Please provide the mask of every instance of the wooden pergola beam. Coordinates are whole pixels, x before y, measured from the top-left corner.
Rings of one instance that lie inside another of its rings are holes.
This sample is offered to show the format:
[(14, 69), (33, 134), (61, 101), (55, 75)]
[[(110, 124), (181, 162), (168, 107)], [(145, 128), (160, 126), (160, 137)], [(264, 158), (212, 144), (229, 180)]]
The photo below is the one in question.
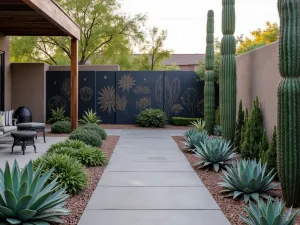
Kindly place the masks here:
[(24, 4), (25, 3), (33, 9), (38, 12), (44, 17), (61, 30), (65, 32), (69, 36), (78, 40), (80, 40), (80, 30), (78, 25), (74, 23), (70, 17), (65, 13), (55, 1), (49, 0), (23, 0)]
[(72, 38), (71, 43), (71, 129), (74, 130), (78, 127), (78, 40), (74, 38)]

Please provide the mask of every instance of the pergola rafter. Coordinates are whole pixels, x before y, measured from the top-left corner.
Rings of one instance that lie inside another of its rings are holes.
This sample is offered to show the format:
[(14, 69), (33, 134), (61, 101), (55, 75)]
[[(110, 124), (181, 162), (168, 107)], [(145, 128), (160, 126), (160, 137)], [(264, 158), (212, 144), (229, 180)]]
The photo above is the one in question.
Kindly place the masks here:
[(71, 125), (72, 129), (76, 129), (78, 126), (78, 41), (80, 38), (80, 28), (62, 9), (54, 0), (0, 0), (0, 33), (9, 36), (71, 36)]

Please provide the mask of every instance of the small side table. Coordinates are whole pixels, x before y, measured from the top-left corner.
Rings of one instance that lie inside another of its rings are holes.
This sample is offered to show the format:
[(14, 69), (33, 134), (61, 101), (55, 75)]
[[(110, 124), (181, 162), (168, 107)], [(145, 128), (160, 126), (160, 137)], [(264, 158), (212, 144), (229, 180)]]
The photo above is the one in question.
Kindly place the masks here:
[(22, 147), (23, 155), (25, 155), (26, 146), (32, 146), (34, 147), (34, 151), (36, 154), (36, 148), (34, 140), (35, 136), (36, 138), (37, 132), (35, 131), (14, 131), (16, 132), (12, 132), (11, 135), (14, 139), (13, 145), (12, 148), (12, 153), (15, 146), (20, 146)]
[[(45, 134), (45, 123), (29, 122), (31, 123), (21, 123), (17, 124), (18, 130), (19, 131), (36, 131), (36, 133), (41, 132), (43, 133), (44, 143), (46, 143)], [(37, 139), (37, 134), (36, 137)]]

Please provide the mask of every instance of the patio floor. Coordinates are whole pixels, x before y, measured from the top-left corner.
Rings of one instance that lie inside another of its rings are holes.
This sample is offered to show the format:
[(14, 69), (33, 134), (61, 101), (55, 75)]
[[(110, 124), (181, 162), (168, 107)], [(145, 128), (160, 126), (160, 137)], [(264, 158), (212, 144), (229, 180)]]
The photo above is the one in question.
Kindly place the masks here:
[(7, 160), (11, 166), (15, 159), (18, 161), (20, 167), (22, 168), (30, 161), (28, 160), (33, 160), (41, 156), (46, 153), (47, 150), (50, 145), (63, 140), (67, 138), (63, 137), (46, 137), (46, 142), (45, 144), (42, 137), (38, 137), (35, 141), (37, 153), (34, 153), (34, 150), (32, 146), (30, 146), (26, 147), (25, 155), (24, 156), (21, 150), (21, 147), (19, 146), (14, 147), (14, 152), (15, 153), (11, 154), (11, 147), (13, 142), (13, 138), (9, 136), (5, 137), (0, 139), (0, 168), (4, 170), (5, 164)]
[(155, 224), (162, 225), (228, 225), (230, 224), (211, 195), (176, 144), (167, 130), (122, 130), (120, 139), (109, 163), (97, 187), (92, 196), (78, 225), (151, 225)]

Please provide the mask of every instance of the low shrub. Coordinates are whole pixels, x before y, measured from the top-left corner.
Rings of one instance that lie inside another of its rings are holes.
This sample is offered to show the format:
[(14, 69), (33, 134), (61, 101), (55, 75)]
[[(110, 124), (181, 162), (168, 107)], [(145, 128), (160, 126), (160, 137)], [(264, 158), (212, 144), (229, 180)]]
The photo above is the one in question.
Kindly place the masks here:
[(163, 127), (168, 124), (168, 120), (165, 112), (159, 109), (148, 109), (141, 111), (139, 115), (137, 117), (137, 124), (138, 124), (143, 127)]
[(75, 149), (67, 147), (60, 148), (53, 151), (52, 153), (59, 154), (64, 154), (74, 158), (78, 160), (79, 162), (88, 167), (101, 166), (103, 166), (104, 165), (106, 161), (106, 157), (105, 155), (99, 148), (90, 146), (86, 146), (86, 147), (78, 149)]
[(192, 129), (184, 132), (184, 137), (185, 141), (184, 144), (185, 148), (189, 151), (193, 151), (196, 147), (196, 145), (201, 146), (201, 143), (205, 143), (208, 141), (209, 137), (207, 132), (206, 131), (198, 132), (194, 129)]
[(58, 133), (56, 134), (65, 133), (70, 133), (71, 131), (71, 125), (70, 121), (58, 121), (60, 122), (56, 122), (52, 125), (51, 130), (52, 133)]
[(234, 150), (231, 145), (230, 142), (225, 140), (221, 138), (217, 138), (213, 139), (210, 139), (204, 143), (200, 143), (200, 146), (196, 144), (196, 148), (193, 151), (198, 158), (201, 160), (194, 165), (196, 166), (200, 166), (200, 168), (208, 167), (212, 167), (215, 171), (215, 172), (219, 172), (220, 169), (223, 168), (226, 163), (229, 164), (230, 160), (231, 160), (236, 157), (235, 156)]
[(52, 173), (53, 169), (41, 173), (41, 167), (34, 171), (31, 160), (21, 171), (17, 162), (15, 161), (11, 170), (7, 161), (4, 172), (0, 171), (1, 188), (0, 186), (1, 196), (0, 206), (1, 216), (1, 224), (49, 224), (49, 222), (62, 222), (59, 216), (67, 215), (71, 212), (64, 207), (65, 201), (70, 196), (66, 194), (64, 189), (60, 188), (58, 184), (55, 180), (51, 183), (47, 185), (47, 183)]
[(84, 129), (79, 129), (81, 128), (77, 129), (70, 134), (69, 139), (74, 140), (78, 140), (83, 142), (88, 145), (90, 145), (96, 147), (100, 147), (102, 144), (102, 137), (95, 131)]
[(64, 141), (63, 141), (53, 144), (49, 147), (48, 152), (52, 152), (56, 150), (56, 149), (65, 148), (65, 147), (75, 149), (79, 149), (83, 148), (87, 146), (84, 142), (77, 140), (72, 140), (68, 139)]
[(227, 171), (224, 171), (223, 181), (219, 185), (226, 189), (221, 192), (227, 195), (225, 197), (233, 197), (234, 199), (243, 196), (246, 203), (248, 202), (250, 198), (258, 201), (260, 197), (264, 198), (268, 198), (267, 191), (277, 188), (277, 184), (271, 184), (275, 176), (273, 170), (266, 174), (267, 164), (262, 164), (259, 160), (258, 164), (255, 160), (240, 160), (242, 161), (237, 161), (232, 164), (232, 167), (226, 166)]
[(56, 122), (63, 121), (69, 121), (70, 119), (70, 118), (65, 116), (64, 113), (65, 115), (65, 110), (62, 108), (58, 107), (56, 110), (52, 109), (51, 111), (51, 115), (49, 121), (48, 119), (48, 123), (52, 124)]
[(107, 134), (104, 129), (99, 126), (100, 125), (94, 124), (87, 124), (82, 126), (78, 129), (85, 129), (94, 131), (98, 133), (102, 138), (104, 141), (107, 137)]
[(244, 222), (249, 225), (260, 225), (264, 224), (269, 225), (291, 225), (295, 224), (296, 220), (296, 218), (299, 214), (299, 210), (295, 210), (292, 214), (292, 207), (288, 210), (286, 212), (285, 208), (285, 204), (281, 202), (277, 199), (273, 203), (273, 199), (269, 197), (266, 204), (263, 200), (259, 200), (257, 206), (251, 201), (250, 202), (250, 207), (248, 207), (244, 206), (244, 208), (248, 216), (249, 217), (241, 216), (241, 217)]
[(51, 182), (56, 179), (59, 184), (66, 189), (69, 194), (75, 194), (81, 191), (87, 186), (88, 182), (88, 177), (84, 167), (78, 160), (67, 155), (62, 154), (58, 154), (52, 153), (54, 154), (48, 154), (37, 159), (32, 163), (36, 169), (41, 164), (43, 172), (50, 170), (48, 169), (53, 169), (53, 172), (50, 178)]
[(175, 126), (188, 126), (193, 125), (190, 123), (195, 122), (200, 118), (193, 118), (177, 117), (172, 117), (172, 124)]

